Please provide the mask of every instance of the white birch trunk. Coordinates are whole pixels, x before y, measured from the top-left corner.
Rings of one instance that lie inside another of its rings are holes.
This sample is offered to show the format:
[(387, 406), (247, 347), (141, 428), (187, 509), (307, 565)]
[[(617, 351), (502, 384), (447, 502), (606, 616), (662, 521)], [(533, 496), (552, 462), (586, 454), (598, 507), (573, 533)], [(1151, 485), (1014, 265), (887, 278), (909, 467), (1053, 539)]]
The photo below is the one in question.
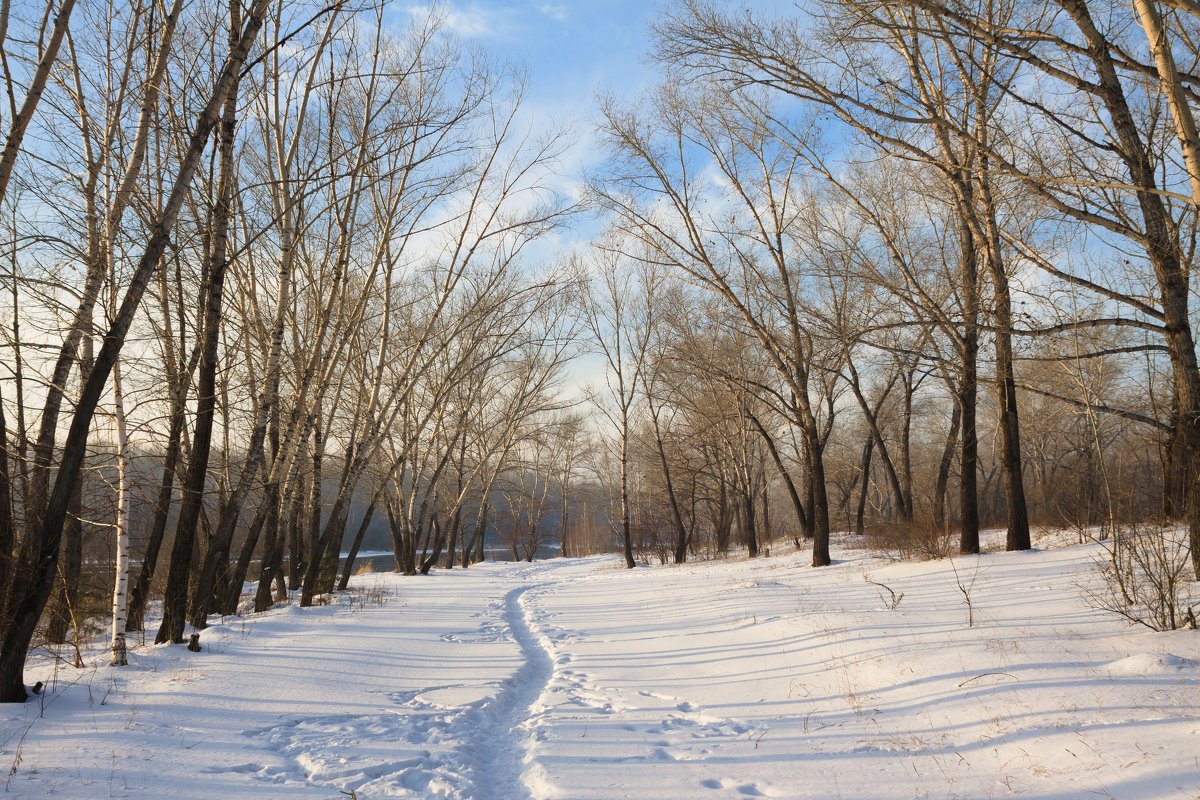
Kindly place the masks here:
[(126, 635), (129, 565), (129, 540), (130, 490), (128, 468), (128, 435), (124, 403), (120, 364), (119, 359), (113, 365), (114, 411), (116, 426), (116, 459), (118, 479), (116, 525), (116, 560), (112, 618), (112, 666), (127, 666)]
[(1200, 206), (1200, 140), (1194, 115), (1186, 97), (1163, 20), (1153, 0), (1134, 0), (1134, 7), (1138, 21), (1144, 32), (1158, 71), (1162, 93), (1170, 109), (1191, 187), (1193, 203)]

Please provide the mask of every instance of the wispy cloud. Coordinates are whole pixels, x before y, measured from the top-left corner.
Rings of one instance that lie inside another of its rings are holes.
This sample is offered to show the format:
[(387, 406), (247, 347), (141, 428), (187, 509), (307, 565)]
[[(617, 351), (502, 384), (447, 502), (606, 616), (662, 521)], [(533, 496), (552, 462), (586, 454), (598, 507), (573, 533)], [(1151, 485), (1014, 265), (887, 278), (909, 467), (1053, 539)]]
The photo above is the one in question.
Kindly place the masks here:
[(543, 3), (537, 8), (541, 13), (557, 22), (566, 22), (568, 15), (567, 7), (563, 4), (557, 3)]
[(505, 33), (508, 28), (507, 15), (501, 13), (497, 10), (477, 3), (456, 4), (447, 3), (413, 4), (408, 7), (408, 13), (418, 20), (438, 19), (447, 31), (465, 39), (478, 39)]

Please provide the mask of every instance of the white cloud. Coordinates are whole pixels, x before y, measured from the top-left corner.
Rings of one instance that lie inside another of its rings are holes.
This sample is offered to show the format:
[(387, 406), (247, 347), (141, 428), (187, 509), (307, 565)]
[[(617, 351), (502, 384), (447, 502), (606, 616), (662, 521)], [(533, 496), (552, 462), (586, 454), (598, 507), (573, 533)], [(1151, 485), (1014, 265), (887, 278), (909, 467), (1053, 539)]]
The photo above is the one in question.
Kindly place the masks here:
[(507, 21), (496, 10), (488, 8), (476, 3), (459, 4), (445, 3), (415, 4), (408, 7), (409, 14), (420, 21), (434, 18), (440, 21), (444, 29), (464, 39), (484, 38), (502, 33), (507, 29)]
[(565, 4), (555, 3), (544, 3), (539, 6), (538, 10), (543, 14), (560, 23), (565, 22), (568, 17), (568, 12)]

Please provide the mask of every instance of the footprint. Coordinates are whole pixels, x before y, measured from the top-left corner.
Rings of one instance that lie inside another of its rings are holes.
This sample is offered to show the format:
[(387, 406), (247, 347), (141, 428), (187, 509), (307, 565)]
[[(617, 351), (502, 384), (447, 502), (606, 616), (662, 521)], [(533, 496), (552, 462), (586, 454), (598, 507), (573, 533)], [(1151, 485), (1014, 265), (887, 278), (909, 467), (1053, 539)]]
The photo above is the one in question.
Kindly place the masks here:
[(267, 768), (259, 763), (249, 762), (242, 764), (235, 765), (228, 767), (203, 767), (198, 772), (208, 774), (231, 773), (245, 774), (261, 772)]

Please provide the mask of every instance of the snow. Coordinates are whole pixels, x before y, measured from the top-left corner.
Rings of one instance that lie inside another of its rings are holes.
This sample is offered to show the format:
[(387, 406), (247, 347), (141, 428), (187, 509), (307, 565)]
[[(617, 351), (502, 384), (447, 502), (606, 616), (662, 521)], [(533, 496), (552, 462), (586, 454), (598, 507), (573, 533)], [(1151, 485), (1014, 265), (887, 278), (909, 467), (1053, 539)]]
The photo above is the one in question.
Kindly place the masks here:
[[(1088, 545), (926, 562), (896, 562), (841, 545), (836, 565), (817, 570), (806, 567), (807, 553), (626, 571), (611, 557), (481, 566), (418, 578), (381, 574), (355, 577), (352, 592), (321, 608), (282, 607), (262, 615), (225, 619), (203, 633), (201, 653), (131, 641), (129, 668), (104, 667), (100, 648), (84, 671), (46, 659), (29, 672), (50, 690), (23, 706), (0, 706), (0, 762), (12, 797), (249, 798), (740, 798), (1077, 797), (1196, 798), (1200, 787), (1200, 633), (1151, 633), (1089, 608), (1081, 596), (1097, 551)], [(969, 625), (960, 583), (970, 587), (974, 626)]]

